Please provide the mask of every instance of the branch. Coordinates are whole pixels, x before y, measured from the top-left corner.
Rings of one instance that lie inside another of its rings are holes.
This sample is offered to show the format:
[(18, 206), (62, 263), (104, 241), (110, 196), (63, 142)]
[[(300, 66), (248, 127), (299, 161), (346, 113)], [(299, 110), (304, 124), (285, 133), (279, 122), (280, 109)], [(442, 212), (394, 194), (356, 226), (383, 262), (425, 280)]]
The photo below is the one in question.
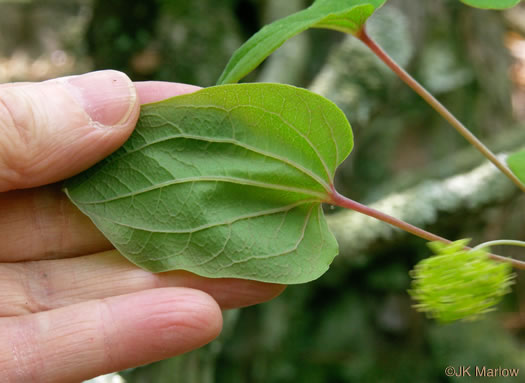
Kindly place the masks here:
[(496, 155), (473, 134), (442, 104), (429, 92), (422, 86), (400, 66), (367, 34), (364, 27), (357, 36), (363, 43), (369, 47), (371, 51), (387, 65), (394, 73), (420, 96), (455, 129), (460, 134), (474, 147), (484, 156), (490, 161), (505, 175), (521, 190), (525, 193), (525, 185), (510, 169), (504, 161), (500, 161)]

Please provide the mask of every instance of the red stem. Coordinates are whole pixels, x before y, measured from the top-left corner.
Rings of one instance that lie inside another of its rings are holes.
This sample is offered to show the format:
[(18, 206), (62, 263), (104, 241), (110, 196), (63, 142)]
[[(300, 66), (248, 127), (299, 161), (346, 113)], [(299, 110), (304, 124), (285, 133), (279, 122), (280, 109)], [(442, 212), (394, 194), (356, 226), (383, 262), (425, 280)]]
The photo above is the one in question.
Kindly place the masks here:
[[(333, 189), (328, 203), (348, 209), (356, 211), (384, 222), (429, 241), (439, 241), (445, 243), (451, 243), (451, 241), (410, 224), (406, 222), (374, 209), (343, 196)], [(496, 261), (509, 262), (514, 268), (525, 270), (525, 262), (518, 260), (489, 253), (488, 256)], [(467, 247), (466, 249), (471, 249)]]
[(438, 241), (446, 243), (450, 243), (451, 241), (419, 228), (406, 222), (374, 209), (343, 196), (334, 190), (332, 194), (332, 199), (330, 203), (345, 208), (353, 210), (382, 221), (405, 231), (427, 240), (430, 241)]
[(521, 182), (519, 178), (503, 163), (477, 138), (444, 106), (438, 100), (403, 69), (368, 35), (364, 27), (355, 35), (403, 81), (420, 96), (447, 121), (471, 144), (477, 149), (518, 187), (525, 193), (525, 184)]

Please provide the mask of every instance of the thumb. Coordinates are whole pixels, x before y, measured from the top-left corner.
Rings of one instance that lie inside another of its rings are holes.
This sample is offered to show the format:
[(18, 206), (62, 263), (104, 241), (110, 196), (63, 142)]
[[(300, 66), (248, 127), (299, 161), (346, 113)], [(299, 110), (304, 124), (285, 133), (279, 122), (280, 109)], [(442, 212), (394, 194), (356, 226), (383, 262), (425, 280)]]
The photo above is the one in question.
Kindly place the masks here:
[(0, 85), (0, 191), (32, 187), (54, 182), (71, 176), (87, 168), (107, 156), (125, 142), (133, 129), (139, 116), (139, 103), (134, 85), (126, 75), (120, 72), (108, 70), (68, 77), (37, 83), (12, 84)]

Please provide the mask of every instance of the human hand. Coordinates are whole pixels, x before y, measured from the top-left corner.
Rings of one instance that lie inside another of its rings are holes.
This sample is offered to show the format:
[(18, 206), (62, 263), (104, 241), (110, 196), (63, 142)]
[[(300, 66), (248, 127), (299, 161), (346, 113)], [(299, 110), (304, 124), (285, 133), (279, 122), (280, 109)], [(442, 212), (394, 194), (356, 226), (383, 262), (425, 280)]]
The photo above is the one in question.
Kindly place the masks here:
[(270, 299), (282, 291), (283, 286), (232, 279), (207, 279), (182, 271), (153, 274), (137, 268), (120, 255), (85, 216), (69, 202), (56, 182), (82, 171), (116, 150), (130, 135), (138, 118), (140, 104), (194, 91), (199, 88), (187, 85), (155, 82), (133, 83), (121, 72), (104, 71), (38, 83), (0, 84), (0, 239), (0, 382), (74, 382), (177, 355), (204, 345), (216, 337), (222, 326), (221, 309), (246, 306)]

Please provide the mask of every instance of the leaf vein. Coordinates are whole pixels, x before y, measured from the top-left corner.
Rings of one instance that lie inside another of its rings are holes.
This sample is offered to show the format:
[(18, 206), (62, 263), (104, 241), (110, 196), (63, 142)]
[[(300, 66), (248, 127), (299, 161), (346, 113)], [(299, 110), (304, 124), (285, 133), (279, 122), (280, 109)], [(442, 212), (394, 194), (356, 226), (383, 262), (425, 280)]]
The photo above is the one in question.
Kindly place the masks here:
[(292, 210), (302, 205), (306, 205), (310, 203), (314, 204), (319, 203), (319, 201), (310, 199), (311, 200), (304, 200), (278, 208), (270, 209), (243, 215), (227, 221), (222, 222), (218, 222), (200, 226), (186, 230), (165, 230), (153, 229), (122, 223), (110, 218), (101, 216), (92, 212), (90, 215), (95, 216), (104, 220), (125, 228), (147, 232), (169, 234), (191, 234), (208, 229), (226, 225), (231, 225), (237, 222), (249, 219), (283, 213), (287, 213)]
[[(123, 157), (139, 151), (147, 147), (167, 141), (180, 138), (211, 142), (212, 143), (223, 143), (235, 145), (257, 154), (277, 160), (297, 170), (311, 178), (318, 183), (329, 193), (331, 192), (330, 186), (321, 178), (316, 174), (299, 164), (284, 157), (271, 153), (262, 150), (246, 144), (234, 139), (227, 139), (215, 138), (204, 136), (200, 136), (183, 133), (163, 137), (160, 139), (151, 141), (137, 148), (128, 151), (117, 159), (121, 160)], [(166, 125), (175, 126), (175, 124), (166, 120)], [(331, 177), (329, 174), (329, 178), (331, 181)]]
[(89, 201), (79, 201), (76, 203), (83, 205), (88, 205), (103, 204), (114, 201), (135, 196), (159, 189), (179, 184), (201, 182), (218, 182), (231, 183), (243, 185), (283, 191), (308, 195), (316, 198), (320, 201), (326, 200), (326, 195), (306, 189), (256, 181), (233, 177), (219, 176), (208, 176), (206, 177), (201, 176), (197, 177), (189, 177), (172, 180), (157, 184), (152, 186), (137, 190), (132, 192), (101, 200)]
[(231, 264), (220, 267), (217, 271), (221, 271), (230, 267), (240, 264), (248, 262), (252, 260), (261, 259), (267, 259), (276, 257), (281, 256), (292, 253), (297, 250), (302, 241), (303, 241), (306, 229), (310, 221), (311, 215), (314, 205), (312, 205), (309, 210), (307, 215), (305, 219), (305, 222), (302, 228), (299, 238), (291, 249), (285, 251), (272, 254), (267, 254), (258, 256), (254, 255), (237, 261), (233, 261)]

